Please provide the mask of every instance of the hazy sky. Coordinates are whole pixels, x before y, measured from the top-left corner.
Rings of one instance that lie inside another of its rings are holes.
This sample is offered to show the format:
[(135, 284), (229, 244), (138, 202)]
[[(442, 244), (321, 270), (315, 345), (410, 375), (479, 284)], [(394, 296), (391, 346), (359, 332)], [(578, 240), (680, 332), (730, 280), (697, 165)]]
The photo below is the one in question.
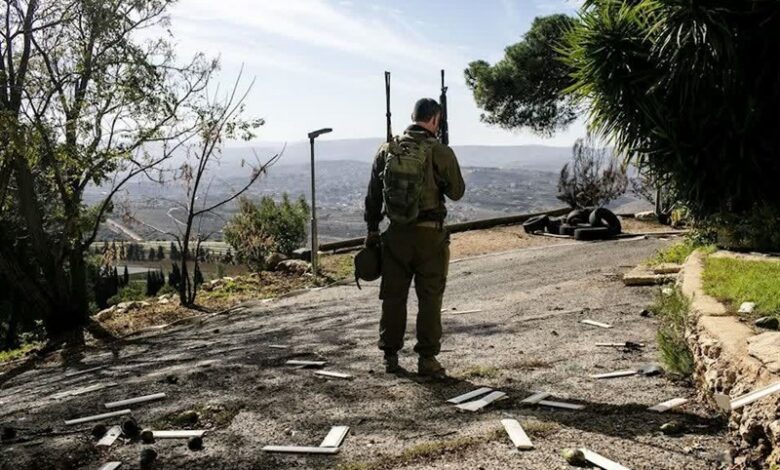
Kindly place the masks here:
[(492, 63), (502, 57), (504, 47), (519, 40), (535, 16), (558, 12), (575, 13), (576, 0), (396, 0), (181, 0), (172, 11), (172, 31), (181, 56), (199, 51), (222, 58), (222, 84), (230, 84), (243, 63), (247, 80), (256, 76), (256, 83), (247, 101), (248, 116), (266, 118), (267, 124), (260, 130), (259, 141), (295, 141), (304, 139), (308, 131), (323, 127), (333, 127), (335, 131), (326, 138), (337, 139), (385, 136), (384, 70), (392, 71), (393, 130), (398, 134), (408, 123), (411, 106), (421, 96), (439, 97), (439, 69), (448, 71), (451, 143), (456, 144), (528, 144), (569, 145), (585, 132), (581, 123), (551, 139), (543, 139), (529, 132), (509, 132), (479, 122), (479, 111), (465, 85), (463, 71), (471, 60), (484, 59)]

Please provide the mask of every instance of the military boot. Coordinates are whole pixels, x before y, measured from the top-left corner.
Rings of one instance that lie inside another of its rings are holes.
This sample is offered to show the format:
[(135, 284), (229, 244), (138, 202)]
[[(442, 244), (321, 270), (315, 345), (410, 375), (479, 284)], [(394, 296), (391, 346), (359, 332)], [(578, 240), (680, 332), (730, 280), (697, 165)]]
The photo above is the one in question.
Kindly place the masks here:
[(385, 366), (385, 371), (388, 373), (395, 373), (400, 371), (399, 359), (397, 354), (385, 353), (383, 362)]
[(446, 372), (444, 367), (439, 363), (435, 357), (426, 357), (420, 356), (418, 362), (418, 375), (425, 376), (437, 378), (442, 378), (446, 377)]

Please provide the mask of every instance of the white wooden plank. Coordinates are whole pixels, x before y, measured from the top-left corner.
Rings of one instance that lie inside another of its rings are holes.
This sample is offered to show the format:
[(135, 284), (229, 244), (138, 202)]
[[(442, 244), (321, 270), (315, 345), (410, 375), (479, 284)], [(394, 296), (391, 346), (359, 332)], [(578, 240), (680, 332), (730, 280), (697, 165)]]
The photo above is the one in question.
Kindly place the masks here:
[(97, 421), (109, 418), (127, 415), (131, 414), (131, 409), (126, 409), (113, 412), (90, 416), (70, 420), (66, 420), (64, 424), (69, 425), (80, 424), (86, 422)]
[(503, 419), (501, 422), (515, 447), (520, 450), (529, 450), (534, 448), (534, 446), (518, 421), (514, 419)]
[(110, 383), (96, 384), (72, 390), (57, 393), (51, 396), (51, 398), (56, 399), (60, 399), (71, 396), (76, 396), (95, 391), (116, 386), (119, 384), (111, 382)]
[(319, 447), (340, 447), (347, 434), (349, 430), (349, 426), (333, 426), (322, 442)]
[(456, 314), (467, 314), (480, 313), (484, 311), (481, 309), (475, 309), (473, 310), (466, 310), (462, 311), (452, 310), (447, 313)]
[(466, 393), (447, 400), (447, 403), (455, 404), (459, 404), (477, 397), (488, 393), (492, 391), (492, 388), (486, 387), (482, 387), (480, 388)]
[(280, 349), (282, 350), (289, 349), (289, 346), (286, 345), (272, 344), (267, 347), (274, 349)]
[(99, 470), (115, 470), (119, 468), (122, 464), (122, 462), (115, 461), (117, 462), (109, 462), (100, 467)]
[[(600, 347), (629, 347), (629, 344), (627, 342), (613, 343), (608, 342), (604, 342), (602, 343), (595, 343), (595, 346)], [(639, 347), (643, 347), (646, 345), (643, 343), (631, 343), (632, 346)]]
[(537, 404), (541, 401), (549, 397), (552, 394), (545, 392), (539, 392), (532, 395), (521, 401), (521, 403), (528, 404)]
[(292, 366), (317, 367), (323, 367), (326, 363), (326, 361), (316, 361), (296, 360), (288, 360), (285, 364)]
[(65, 378), (70, 378), (78, 376), (83, 375), (96, 371), (101, 370), (105, 368), (105, 366), (99, 366), (95, 367), (82, 370), (73, 371), (69, 372), (64, 375)]
[(121, 427), (117, 425), (118, 426), (113, 426), (107, 430), (106, 434), (97, 442), (96, 446), (102, 446), (107, 447), (111, 446), (122, 433)]
[(194, 437), (202, 437), (207, 432), (204, 430), (153, 430), (152, 432), (154, 439), (182, 439)]
[(166, 393), (158, 393), (127, 399), (113, 402), (105, 403), (105, 407), (108, 409), (119, 408), (131, 405), (162, 399), (166, 397)]
[(587, 461), (605, 470), (629, 470), (628, 468), (604, 457), (596, 453), (585, 448), (581, 448), (580, 451), (582, 451)]
[(270, 445), (262, 448), (263, 452), (276, 453), (310, 454), (336, 454), (340, 451), (338, 447), (316, 447), (294, 446), (278, 446)]
[(731, 409), (734, 410), (742, 407), (774, 393), (780, 392), (780, 381), (767, 387), (760, 389), (754, 391), (736, 398), (731, 401)]
[(603, 379), (616, 378), (630, 376), (638, 374), (639, 371), (635, 370), (625, 370), (621, 371), (618, 371), (600, 374), (590, 375), (591, 378), (598, 379)]
[(468, 411), (476, 411), (482, 408), (495, 401), (505, 397), (506, 393), (498, 391), (495, 391), (478, 400), (473, 401), (457, 405), (457, 408)]
[(547, 400), (542, 400), (538, 402), (538, 405), (551, 407), (564, 409), (575, 410), (581, 410), (585, 408), (585, 406), (580, 404), (574, 404), (562, 402)]
[(612, 325), (592, 320), (588, 319), (584, 319), (586, 320), (581, 320), (581, 323), (593, 326), (604, 328), (612, 328)]
[(316, 375), (327, 377), (343, 379), (349, 379), (353, 376), (349, 374), (332, 371), (319, 370), (314, 372), (315, 376)]
[(658, 404), (654, 406), (648, 408), (649, 411), (654, 411), (662, 413), (672, 409), (680, 406), (688, 402), (688, 400), (683, 398), (674, 398), (676, 399), (671, 399)]

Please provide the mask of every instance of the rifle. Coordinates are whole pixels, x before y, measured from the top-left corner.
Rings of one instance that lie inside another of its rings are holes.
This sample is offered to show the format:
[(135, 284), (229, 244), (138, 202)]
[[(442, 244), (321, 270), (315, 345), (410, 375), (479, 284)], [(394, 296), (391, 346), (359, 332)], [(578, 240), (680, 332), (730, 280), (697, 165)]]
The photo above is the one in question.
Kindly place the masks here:
[(445, 71), (441, 69), (441, 86), (440, 103), (442, 110), (440, 123), (438, 131), (438, 137), (441, 143), (448, 145), (449, 143), (448, 119), (447, 106), (447, 98), (446, 94), (448, 88), (445, 84)]
[(391, 126), (391, 121), (390, 98), (390, 72), (385, 70), (385, 80), (386, 102), (386, 109), (387, 131), (387, 143), (391, 142), (393, 138)]

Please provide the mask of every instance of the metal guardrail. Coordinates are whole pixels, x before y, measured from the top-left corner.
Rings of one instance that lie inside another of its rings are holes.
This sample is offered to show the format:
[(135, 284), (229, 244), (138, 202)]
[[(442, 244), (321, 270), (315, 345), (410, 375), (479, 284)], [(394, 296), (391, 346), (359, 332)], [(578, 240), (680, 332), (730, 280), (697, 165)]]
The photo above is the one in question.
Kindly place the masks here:
[[(565, 215), (572, 210), (568, 208), (561, 208), (553, 210), (541, 212), (508, 216), (470, 221), (452, 224), (446, 226), (450, 233), (456, 233), (474, 230), (479, 230), (502, 226), (520, 224), (533, 217), (542, 215), (555, 216)], [(330, 252), (351, 249), (355, 249), (363, 246), (364, 241), (364, 237), (356, 238), (327, 243), (319, 245), (319, 252)], [(308, 250), (299, 254), (308, 259), (309, 255)]]

